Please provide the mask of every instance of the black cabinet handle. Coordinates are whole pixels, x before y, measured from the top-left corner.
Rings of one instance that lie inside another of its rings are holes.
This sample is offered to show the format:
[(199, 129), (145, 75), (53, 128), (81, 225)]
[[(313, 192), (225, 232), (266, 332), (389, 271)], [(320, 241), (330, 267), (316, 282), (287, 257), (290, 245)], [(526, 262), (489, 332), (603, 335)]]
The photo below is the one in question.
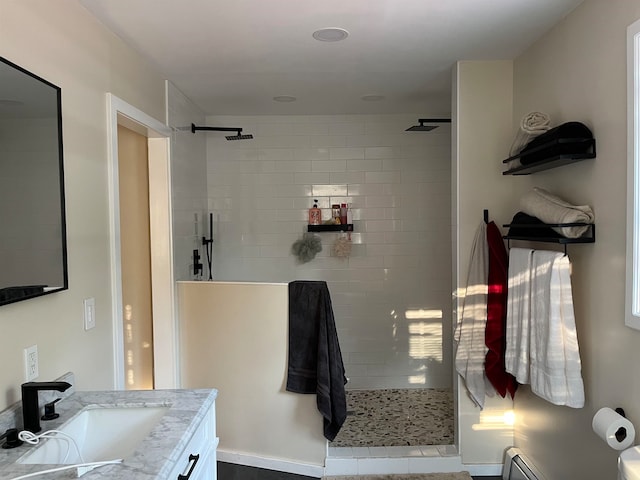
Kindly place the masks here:
[(193, 462), (187, 474), (185, 475), (179, 474), (177, 478), (179, 479), (177, 480), (188, 480), (190, 477), (199, 459), (200, 455), (198, 454), (195, 455), (191, 454), (189, 456), (189, 462)]

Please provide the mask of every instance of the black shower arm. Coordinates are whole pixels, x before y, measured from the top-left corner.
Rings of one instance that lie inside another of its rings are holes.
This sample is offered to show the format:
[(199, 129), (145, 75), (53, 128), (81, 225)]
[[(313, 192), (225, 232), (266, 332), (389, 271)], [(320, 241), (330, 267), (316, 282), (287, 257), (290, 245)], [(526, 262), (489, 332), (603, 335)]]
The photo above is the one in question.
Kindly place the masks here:
[(432, 118), (426, 118), (424, 119), (418, 119), (419, 124), (420, 123), (421, 127), (423, 123), (451, 123), (451, 119), (442, 118), (438, 119)]
[(197, 126), (192, 123), (191, 128), (192, 133), (195, 133), (197, 131), (216, 131), (233, 132), (237, 132), (238, 137), (243, 130), (242, 128), (226, 127), (217, 127), (201, 126)]

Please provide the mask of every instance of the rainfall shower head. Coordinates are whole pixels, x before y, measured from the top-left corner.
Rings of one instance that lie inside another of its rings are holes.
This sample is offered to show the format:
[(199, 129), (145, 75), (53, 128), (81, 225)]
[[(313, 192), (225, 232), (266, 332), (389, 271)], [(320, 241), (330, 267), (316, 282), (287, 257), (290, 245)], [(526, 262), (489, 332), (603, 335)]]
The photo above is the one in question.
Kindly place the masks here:
[(451, 119), (418, 119), (419, 125), (410, 127), (404, 131), (420, 131), (424, 132), (426, 131), (430, 131), (438, 127), (438, 125), (423, 125), (426, 123), (451, 123)]
[(196, 133), (196, 131), (215, 131), (232, 132), (236, 132), (236, 135), (224, 136), (228, 140), (238, 140), (253, 139), (253, 135), (249, 134), (242, 134), (242, 128), (230, 127), (219, 127), (197, 126), (192, 123), (191, 128), (192, 133)]
[(238, 140), (253, 139), (253, 135), (252, 134), (248, 134), (242, 135), (241, 132), (241, 128), (236, 135), (230, 136), (225, 136), (226, 140)]
[(423, 125), (421, 121), (419, 126), (413, 126), (405, 130), (406, 131), (419, 131), (423, 132), (426, 131), (430, 131), (436, 128), (438, 128), (438, 126), (434, 125)]

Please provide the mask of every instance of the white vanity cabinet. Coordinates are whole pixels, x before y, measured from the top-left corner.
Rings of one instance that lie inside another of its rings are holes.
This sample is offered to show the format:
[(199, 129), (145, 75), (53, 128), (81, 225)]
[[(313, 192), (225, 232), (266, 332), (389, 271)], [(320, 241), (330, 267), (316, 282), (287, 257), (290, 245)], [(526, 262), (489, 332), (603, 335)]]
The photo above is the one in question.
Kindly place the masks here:
[(216, 436), (215, 411), (215, 402), (209, 410), (187, 444), (173, 468), (168, 480), (216, 480), (217, 476), (216, 454), (216, 450), (219, 440)]

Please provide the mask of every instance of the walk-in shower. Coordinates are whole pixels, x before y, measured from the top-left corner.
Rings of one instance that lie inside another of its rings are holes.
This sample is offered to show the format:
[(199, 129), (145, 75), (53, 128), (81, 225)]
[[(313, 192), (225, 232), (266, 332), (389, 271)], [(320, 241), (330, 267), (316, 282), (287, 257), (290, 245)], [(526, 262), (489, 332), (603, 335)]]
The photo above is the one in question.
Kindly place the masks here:
[[(195, 125), (245, 126), (245, 130), (260, 132), (260, 142), (227, 142), (213, 132), (216, 141), (206, 141), (206, 172), (197, 178), (206, 187), (206, 208), (216, 218), (213, 277), (219, 282), (267, 286), (299, 279), (320, 279), (328, 282), (347, 378), (348, 420), (330, 448), (328, 456), (343, 459), (356, 448), (358, 456), (376, 455), (388, 446), (396, 454), (424, 451), (427, 458), (441, 450), (451, 452), (454, 446), (454, 417), (452, 373), (451, 248), (451, 147), (450, 120), (434, 115), (403, 115), (259, 116), (211, 117)], [(317, 197), (323, 221), (331, 218), (333, 204), (350, 204), (354, 215), (349, 257), (334, 256), (334, 245), (344, 233), (330, 231), (315, 233), (323, 248), (311, 262), (300, 263), (291, 252), (292, 245), (308, 228), (308, 212)], [(410, 125), (418, 126), (420, 117), (423, 127), (440, 126), (431, 132), (401, 133)], [(184, 189), (184, 205), (191, 205), (193, 193)], [(199, 135), (184, 136), (177, 139), (186, 142)], [(184, 222), (191, 225), (192, 213)], [(236, 332), (242, 338), (248, 332)]]

